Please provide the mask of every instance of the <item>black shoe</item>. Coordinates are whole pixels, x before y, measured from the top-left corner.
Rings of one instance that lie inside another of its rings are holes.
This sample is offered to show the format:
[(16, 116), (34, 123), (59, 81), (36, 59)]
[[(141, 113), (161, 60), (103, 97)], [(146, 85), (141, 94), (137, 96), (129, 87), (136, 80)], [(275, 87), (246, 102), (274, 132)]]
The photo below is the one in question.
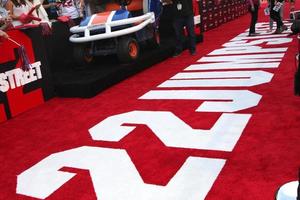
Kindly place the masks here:
[(257, 33), (249, 33), (248, 37), (249, 35), (251, 37), (252, 36), (256, 36), (260, 34)]
[(280, 28), (277, 28), (274, 33), (275, 34), (280, 34), (282, 31), (281, 32)]
[(285, 31), (289, 28), (285, 25), (283, 25), (282, 28), (283, 31)]
[(275, 34), (280, 34), (284, 31), (287, 30), (287, 26), (286, 25), (282, 25), (279, 29), (278, 27), (274, 33)]

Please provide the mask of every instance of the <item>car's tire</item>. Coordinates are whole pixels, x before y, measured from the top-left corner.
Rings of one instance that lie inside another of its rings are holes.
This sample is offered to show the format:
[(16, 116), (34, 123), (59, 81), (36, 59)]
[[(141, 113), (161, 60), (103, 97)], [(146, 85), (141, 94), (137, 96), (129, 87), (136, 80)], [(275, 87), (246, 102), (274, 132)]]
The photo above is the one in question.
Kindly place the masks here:
[(132, 37), (123, 37), (118, 40), (117, 53), (118, 59), (123, 63), (133, 62), (139, 58), (140, 50), (138, 42)]
[(91, 46), (90, 44), (76, 44), (73, 49), (73, 56), (77, 64), (80, 64), (78, 65), (83, 66), (92, 63), (94, 59), (94, 56), (90, 54)]

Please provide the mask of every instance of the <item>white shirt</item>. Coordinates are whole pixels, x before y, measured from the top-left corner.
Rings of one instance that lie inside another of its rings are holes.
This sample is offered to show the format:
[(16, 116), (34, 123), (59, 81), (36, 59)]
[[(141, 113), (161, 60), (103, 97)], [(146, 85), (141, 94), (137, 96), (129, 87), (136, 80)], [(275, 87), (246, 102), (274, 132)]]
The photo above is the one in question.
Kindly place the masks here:
[(60, 5), (60, 10), (59, 15), (62, 16), (68, 16), (72, 19), (75, 19), (80, 17), (79, 4), (79, 2), (76, 2), (77, 5), (75, 5), (75, 1), (78, 1), (76, 0), (66, 0), (65, 2)]

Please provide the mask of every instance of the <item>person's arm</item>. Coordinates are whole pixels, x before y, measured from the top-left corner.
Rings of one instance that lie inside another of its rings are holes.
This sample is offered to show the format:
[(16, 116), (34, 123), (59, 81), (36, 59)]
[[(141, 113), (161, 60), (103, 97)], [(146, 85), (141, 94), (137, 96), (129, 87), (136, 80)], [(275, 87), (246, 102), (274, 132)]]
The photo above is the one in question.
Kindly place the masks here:
[(19, 18), (19, 16), (14, 15), (13, 8), (13, 4), (11, 0), (7, 0), (9, 1), (6, 3), (6, 10), (8, 10), (11, 18), (13, 20), (18, 20)]
[(32, 14), (32, 13), (35, 9), (39, 7), (39, 5), (34, 6), (36, 7), (31, 8), (31, 10), (27, 13), (23, 13), (19, 16), (15, 15), (13, 11), (13, 4), (11, 0), (9, 0), (6, 5), (6, 9), (10, 12), (10, 18), (11, 16), (12, 20), (16, 20), (17, 22), (17, 20), (24, 24), (30, 23), (33, 20), (41, 21), (41, 19), (33, 15)]
[(80, 13), (80, 17), (83, 17), (83, 15), (85, 7), (85, 1), (83, 0), (79, 0), (79, 5)]

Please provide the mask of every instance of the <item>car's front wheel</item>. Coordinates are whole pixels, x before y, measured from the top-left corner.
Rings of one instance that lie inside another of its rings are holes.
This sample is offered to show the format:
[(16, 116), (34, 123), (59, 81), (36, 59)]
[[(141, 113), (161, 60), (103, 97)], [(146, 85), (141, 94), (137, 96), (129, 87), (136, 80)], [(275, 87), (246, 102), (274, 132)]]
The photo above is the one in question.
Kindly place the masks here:
[(118, 58), (121, 62), (125, 62), (125, 63), (134, 61), (138, 59), (140, 51), (138, 42), (132, 37), (123, 37), (118, 40), (117, 54)]

